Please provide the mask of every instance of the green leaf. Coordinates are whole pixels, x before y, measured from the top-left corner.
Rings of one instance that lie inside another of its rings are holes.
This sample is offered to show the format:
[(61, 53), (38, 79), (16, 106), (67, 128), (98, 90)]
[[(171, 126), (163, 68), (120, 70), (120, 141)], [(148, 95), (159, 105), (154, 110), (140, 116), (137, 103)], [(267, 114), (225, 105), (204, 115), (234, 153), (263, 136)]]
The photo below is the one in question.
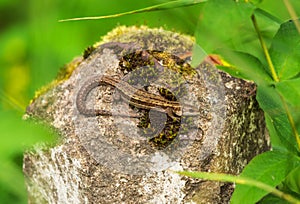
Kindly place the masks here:
[(258, 4), (262, 2), (264, 0), (250, 0), (250, 2), (254, 4)]
[(277, 147), (279, 147), (284, 146), (282, 147), (286, 146), (281, 143), (281, 140), (277, 132), (275, 126), (274, 128), (274, 124), (270, 116), (266, 113), (265, 114), (265, 119), (267, 128), (270, 136), (271, 136), (270, 138), (272, 146)]
[(177, 0), (168, 2), (165, 3), (159, 4), (144, 8), (126, 12), (122, 13), (115, 14), (103, 16), (86, 17), (72, 18), (68, 19), (60, 20), (60, 22), (70, 21), (87, 20), (95, 20), (111, 18), (119, 17), (127, 15), (140, 13), (152, 11), (156, 11), (170, 9), (181, 7), (183, 7), (195, 5), (201, 3), (208, 1), (206, 0)]
[(296, 193), (300, 195), (300, 166), (296, 167), (298, 168), (293, 169), (287, 177), (286, 182), (285, 180), (285, 184), (289, 187), (288, 188), (291, 190)]
[[(273, 148), (281, 148), (291, 152), (297, 153), (297, 149), (293, 142), (292, 144), (290, 141), (291, 140), (293, 139), (289, 137), (285, 137), (285, 135), (282, 135), (283, 131), (279, 131), (281, 130), (274, 124), (274, 120), (272, 120), (270, 116), (266, 113), (265, 114), (265, 118), (267, 127), (270, 137), (271, 143)], [(277, 121), (276, 124), (278, 123)]]
[(300, 35), (297, 30), (292, 20), (287, 22), (283, 23), (274, 38), (271, 46), (269, 50), (270, 55), (280, 80), (289, 79), (293, 78), (300, 73)]
[(290, 202), (291, 203), (300, 203), (300, 200), (299, 200), (293, 196), (283, 192), (265, 183), (258, 181), (258, 180), (243, 176), (236, 176), (222, 173), (202, 172), (201, 172), (180, 171), (179, 170), (178, 174), (195, 178), (204, 179), (215, 181), (228, 182), (244, 185), (255, 187), (262, 190), (263, 191), (271, 193), (276, 196), (280, 198), (284, 199)]
[(269, 85), (272, 81), (272, 80), (268, 73), (266, 72), (264, 67), (262, 63), (255, 57), (249, 54), (241, 52), (231, 51), (223, 49), (215, 51), (224, 58), (230, 64), (232, 65), (228, 66), (220, 66), (219, 68), (227, 72), (233, 76), (253, 81), (258, 85), (269, 83)]
[[(240, 176), (245, 177), (252, 178), (256, 180), (264, 183), (271, 186), (275, 187), (283, 181), (292, 169), (293, 169), (300, 164), (299, 158), (298, 158), (286, 151), (273, 150), (273, 151), (266, 152), (255, 157), (244, 169)], [(244, 204), (252, 204), (258, 201), (268, 193), (261, 190), (256, 187), (251, 186), (251, 187), (243, 185), (237, 184), (237, 185), (231, 199), (232, 204), (238, 203), (237, 204), (243, 203)]]
[(196, 41), (199, 46), (202, 46), (207, 53), (213, 53), (214, 50), (220, 48), (225, 48), (248, 53), (258, 58), (262, 61), (264, 58), (257, 34), (252, 24), (251, 16), (254, 12), (259, 22), (259, 24), (263, 26), (262, 35), (267, 42), (271, 42), (272, 39), (279, 27), (280, 20), (279, 20), (270, 14), (256, 7), (251, 3), (244, 1), (220, 0), (210, 0), (205, 5), (195, 33)]
[[(291, 127), (280, 98), (273, 87), (269, 86), (258, 86), (257, 89), (257, 99), (261, 107), (265, 113), (267, 121), (267, 126), (270, 131), (270, 136), (273, 147), (279, 147), (284, 148), (288, 151), (295, 153), (293, 154), (298, 154), (297, 144), (293, 135)], [(273, 133), (276, 132), (276, 134)]]
[(280, 198), (275, 196), (276, 195), (269, 194), (267, 195), (266, 195), (263, 199), (258, 202), (258, 204), (291, 204), (291, 202), (289, 202)]
[[(300, 85), (300, 78), (295, 78), (297, 79), (288, 80), (280, 82), (276, 84), (276, 88), (278, 91), (284, 98), (288, 103), (294, 106), (300, 106), (300, 89), (299, 91)], [(300, 67), (299, 68), (300, 70)]]
[(270, 118), (275, 118), (277, 117), (285, 114), (284, 109), (279, 96), (276, 92), (274, 87), (272, 86), (259, 86), (257, 89), (257, 99), (259, 103), (261, 108), (267, 113), (272, 117)]
[(252, 28), (250, 17), (253, 12), (255, 8), (252, 4), (243, 2), (244, 1), (235, 2), (231, 0), (209, 0), (205, 5), (201, 14), (201, 18), (198, 24), (197, 29), (195, 35), (197, 44), (203, 47), (204, 50), (208, 53), (212, 53), (215, 49), (220, 48), (224, 48), (242, 51), (248, 45), (249, 41), (251, 42), (254, 36), (256, 36)]
[[(276, 131), (279, 137), (280, 142), (280, 148), (284, 148), (290, 152), (292, 152), (295, 154), (299, 153), (298, 152), (298, 149), (297, 144), (292, 132), (291, 127), (287, 118), (285, 115), (281, 115), (271, 120)], [(274, 136), (272, 135), (270, 135), (272, 142)], [(272, 146), (276, 148), (275, 144), (272, 143)]]
[(296, 128), (299, 134), (300, 130), (300, 102), (299, 104), (300, 98), (300, 93), (299, 89), (300, 85), (300, 78), (296, 78), (296, 79), (289, 80), (280, 82), (276, 84), (276, 88), (280, 95), (283, 96), (283, 97), (286, 102), (288, 107), (288, 111), (289, 111), (292, 118), (295, 124), (295, 130)]
[[(264, 10), (258, 8), (254, 10), (254, 14), (257, 21), (259, 27), (260, 33), (267, 47), (269, 48), (275, 35), (277, 32), (282, 22), (283, 21), (279, 19)], [(247, 46), (248, 49), (247, 52), (251, 53), (257, 57), (265, 64), (267, 63), (265, 57), (265, 56), (261, 47), (257, 33), (255, 32), (252, 37), (252, 43)], [(254, 25), (251, 26), (254, 27)]]
[[(300, 171), (299, 166), (298, 166), (289, 173), (286, 179), (282, 183), (277, 186), (277, 189), (284, 193), (293, 197), (299, 201), (295, 203), (300, 203), (300, 198), (300, 194), (296, 191), (291, 190), (291, 188), (290, 183), (286, 182), (290, 179), (291, 179), (293, 184), (292, 185), (296, 183), (297, 181), (299, 184), (300, 179), (299, 176), (294, 175), (294, 173), (299, 174)], [(270, 203), (275, 204), (288, 204), (293, 203), (295, 202), (288, 202), (279, 198), (272, 194), (267, 194), (263, 199), (259, 201), (259, 204), (268, 204)]]
[(248, 53), (258, 58), (264, 64), (265, 59), (263, 54), (257, 34), (252, 24), (251, 16), (254, 12), (260, 25), (262, 25), (261, 33), (268, 46), (270, 44), (272, 39), (279, 27), (280, 21), (275, 17), (265, 11), (254, 6), (254, 4), (244, 1), (222, 0), (209, 0), (204, 6), (202, 10), (201, 15), (195, 34), (197, 44), (203, 48), (208, 54), (214, 53), (215, 49), (223, 48)]

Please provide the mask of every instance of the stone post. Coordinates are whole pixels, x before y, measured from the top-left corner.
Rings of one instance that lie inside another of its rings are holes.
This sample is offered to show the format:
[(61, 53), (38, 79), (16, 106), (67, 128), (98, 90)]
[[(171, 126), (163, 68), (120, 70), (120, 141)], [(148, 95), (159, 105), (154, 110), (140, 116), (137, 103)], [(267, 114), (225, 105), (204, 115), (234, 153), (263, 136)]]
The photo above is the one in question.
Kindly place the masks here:
[[(58, 78), (36, 97), (28, 107), (25, 118), (36, 118), (47, 123), (57, 131), (61, 138), (55, 146), (37, 145), (24, 155), (24, 171), (29, 197), (28, 203), (208, 203), (228, 203), (234, 188), (233, 184), (207, 181), (180, 176), (172, 171), (202, 171), (235, 174), (239, 174), (245, 165), (256, 155), (268, 149), (267, 137), (264, 116), (253, 94), (255, 87), (253, 83), (234, 78), (216, 69), (207, 57), (201, 64), (192, 66), (191, 55), (194, 42), (191, 37), (160, 29), (152, 29), (145, 27), (126, 27), (120, 26), (104, 36), (100, 42), (87, 49), (82, 57), (77, 58), (67, 65)], [(93, 80), (98, 80), (100, 84), (84, 89), (81, 89)], [(99, 110), (105, 110), (108, 114), (99, 116)], [(86, 93), (86, 97), (78, 93)], [(79, 108), (81, 103), (84, 110)]]

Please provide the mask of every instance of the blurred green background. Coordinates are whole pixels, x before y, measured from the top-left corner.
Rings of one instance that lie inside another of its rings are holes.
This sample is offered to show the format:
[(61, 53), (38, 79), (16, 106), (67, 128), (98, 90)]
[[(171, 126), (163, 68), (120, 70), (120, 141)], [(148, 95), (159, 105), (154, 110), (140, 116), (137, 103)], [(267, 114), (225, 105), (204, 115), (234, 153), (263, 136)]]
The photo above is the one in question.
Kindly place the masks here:
[[(85, 0), (69, 1), (47, 0), (0, 0), (0, 203), (27, 203), (27, 198), (22, 171), (22, 156), (24, 149), (39, 141), (51, 141), (53, 134), (44, 127), (22, 120), (25, 109), (37, 89), (53, 80), (62, 66), (70, 61), (76, 56), (81, 55), (86, 47), (93, 44), (109, 31), (118, 25), (147, 25), (151, 27), (163, 27), (167, 29), (193, 35), (198, 20), (201, 14), (202, 5), (130, 15), (118, 18), (90, 21), (78, 21), (59, 23), (58, 20), (68, 18), (76, 17), (105, 15), (123, 12), (142, 8), (167, 1), (150, 0), (146, 1), (136, 0)], [(289, 19), (289, 15), (282, 1), (266, 0), (259, 6), (281, 19)], [(299, 0), (290, 1), (299, 8)]]

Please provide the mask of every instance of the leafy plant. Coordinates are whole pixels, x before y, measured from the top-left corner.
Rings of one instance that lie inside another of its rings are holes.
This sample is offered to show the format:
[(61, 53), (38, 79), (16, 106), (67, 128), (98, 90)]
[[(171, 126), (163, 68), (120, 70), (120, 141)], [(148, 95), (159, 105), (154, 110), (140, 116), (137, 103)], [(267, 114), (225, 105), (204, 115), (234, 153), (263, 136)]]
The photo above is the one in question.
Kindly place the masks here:
[(203, 48), (205, 52), (217, 54), (222, 60), (224, 65), (217, 67), (236, 77), (254, 81), (257, 85), (257, 99), (265, 114), (266, 122), (270, 135), (272, 150), (257, 156), (248, 164), (240, 175), (236, 177), (228, 175), (212, 174), (201, 172), (179, 172), (180, 174), (199, 178), (238, 183), (231, 199), (231, 203), (254, 203), (259, 202), (263, 203), (272, 202), (282, 203), (282, 199), (292, 203), (300, 203), (300, 140), (299, 136), (300, 126), (300, 50), (300, 31), (299, 20), (288, 0), (283, 0), (293, 20), (285, 21), (272, 15), (260, 7), (261, 0), (208, 0), (204, 1), (177, 0), (133, 11), (107, 16), (77, 18), (72, 20), (84, 20), (117, 17), (124, 15), (149, 11), (168, 9), (185, 6), (192, 6), (196, 4), (204, 4), (195, 34), (197, 44)]

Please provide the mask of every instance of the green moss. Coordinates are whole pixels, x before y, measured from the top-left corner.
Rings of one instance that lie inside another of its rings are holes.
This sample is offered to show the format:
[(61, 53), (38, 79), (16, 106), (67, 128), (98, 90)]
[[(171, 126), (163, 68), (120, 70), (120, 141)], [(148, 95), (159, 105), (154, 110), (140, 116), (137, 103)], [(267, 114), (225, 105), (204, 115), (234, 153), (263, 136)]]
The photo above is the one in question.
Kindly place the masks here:
[[(169, 100), (176, 101), (176, 97), (179, 97), (186, 93), (185, 89), (180, 86), (183, 82), (183, 77), (188, 77), (193, 76), (196, 72), (185, 60), (166, 52), (151, 50), (140, 50), (123, 56), (119, 63), (121, 70), (125, 73), (131, 73), (128, 83), (132, 85), (145, 84), (151, 84), (151, 80), (156, 80), (164, 75), (164, 70), (157, 71), (157, 69), (162, 66), (173, 71), (179, 75), (173, 74), (171, 79), (168, 79), (167, 84), (171, 84), (176, 87), (179, 87), (174, 92), (164, 88), (157, 88), (160, 95)], [(161, 149), (168, 147), (178, 135), (180, 130), (182, 117), (180, 116), (176, 116), (172, 117), (168, 116), (161, 132), (157, 132), (156, 128), (151, 124), (149, 116), (149, 110), (142, 110), (144, 114), (143, 115), (138, 126), (142, 129), (140, 134), (150, 138), (149, 143), (156, 148)], [(142, 70), (138, 68), (143, 67)]]

